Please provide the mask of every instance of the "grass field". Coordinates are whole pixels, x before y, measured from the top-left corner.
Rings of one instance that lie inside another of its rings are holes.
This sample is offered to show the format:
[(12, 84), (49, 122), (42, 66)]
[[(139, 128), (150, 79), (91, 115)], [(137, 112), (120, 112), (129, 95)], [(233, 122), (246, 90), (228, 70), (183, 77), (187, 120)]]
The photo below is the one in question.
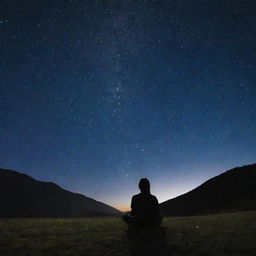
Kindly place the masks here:
[(85, 256), (96, 255), (102, 256), (107, 255), (256, 255), (256, 212), (243, 212), (237, 213), (190, 217), (172, 217), (164, 218), (161, 228), (135, 231), (127, 230), (126, 225), (122, 222), (121, 218), (88, 218), (66, 219), (57, 218), (43, 219), (0, 219), (0, 256), (13, 255), (81, 255)]

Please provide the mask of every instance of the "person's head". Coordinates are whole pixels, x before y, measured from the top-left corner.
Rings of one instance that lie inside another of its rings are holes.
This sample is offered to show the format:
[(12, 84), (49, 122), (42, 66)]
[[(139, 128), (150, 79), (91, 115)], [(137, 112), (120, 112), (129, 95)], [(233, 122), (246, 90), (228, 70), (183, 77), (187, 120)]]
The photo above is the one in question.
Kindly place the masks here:
[(139, 187), (142, 193), (150, 193), (150, 183), (148, 179), (146, 178), (142, 178), (139, 182)]

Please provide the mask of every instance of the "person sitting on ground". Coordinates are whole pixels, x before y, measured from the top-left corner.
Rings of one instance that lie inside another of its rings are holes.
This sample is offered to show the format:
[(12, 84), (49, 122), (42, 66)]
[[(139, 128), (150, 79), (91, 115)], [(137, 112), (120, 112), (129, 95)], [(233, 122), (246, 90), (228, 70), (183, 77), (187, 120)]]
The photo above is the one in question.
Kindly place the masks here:
[(153, 195), (151, 195), (150, 190), (150, 183), (148, 179), (144, 178), (142, 178), (139, 183), (139, 187), (141, 191), (142, 192), (132, 197), (131, 206), (131, 211), (130, 215), (125, 215), (124, 214), (123, 219), (129, 226), (134, 227), (142, 227), (159, 226), (162, 220), (162, 218), (159, 214), (159, 207), (157, 198)]

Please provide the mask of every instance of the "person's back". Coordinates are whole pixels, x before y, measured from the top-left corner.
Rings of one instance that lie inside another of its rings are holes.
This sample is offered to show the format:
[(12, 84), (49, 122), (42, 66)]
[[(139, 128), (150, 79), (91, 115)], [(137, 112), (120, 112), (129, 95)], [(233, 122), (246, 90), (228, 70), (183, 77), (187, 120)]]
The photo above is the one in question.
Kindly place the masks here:
[(160, 224), (162, 219), (159, 214), (159, 208), (158, 201), (156, 197), (150, 194), (150, 184), (148, 180), (149, 179), (142, 178), (139, 183), (139, 187), (141, 191), (142, 192), (138, 194), (133, 196), (131, 204), (131, 216), (127, 215), (123, 216), (124, 221), (129, 225), (132, 226), (149, 226), (158, 225)]
[(135, 217), (138, 224), (139, 225), (153, 225), (159, 217), (159, 209), (158, 202), (156, 197), (148, 193), (141, 193), (134, 196), (133, 195), (131, 207), (132, 209), (131, 215)]

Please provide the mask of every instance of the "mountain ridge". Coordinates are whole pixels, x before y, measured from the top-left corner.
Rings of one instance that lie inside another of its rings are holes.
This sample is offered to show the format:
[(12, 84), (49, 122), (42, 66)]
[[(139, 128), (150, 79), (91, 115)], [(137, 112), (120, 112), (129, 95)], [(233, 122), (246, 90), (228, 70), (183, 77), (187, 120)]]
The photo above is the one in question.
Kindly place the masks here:
[(113, 207), (78, 193), (71, 192), (62, 188), (58, 185), (52, 182), (39, 181), (26, 174), (7, 169), (0, 169), (0, 217), (83, 217), (106, 216), (120, 215), (122, 213)]
[[(81, 217), (110, 216), (121, 215), (122, 212), (104, 203), (100, 202), (81, 194), (72, 192), (64, 189), (55, 183), (46, 181), (39, 181), (26, 174), (7, 169), (0, 169), (0, 217)], [(163, 216), (180, 216), (208, 214), (231, 211), (256, 210), (256, 164), (246, 165), (239, 167), (235, 167), (207, 180), (197, 187), (188, 192), (166, 201), (160, 204), (160, 210)]]
[(197, 187), (188, 192), (174, 198), (161, 203), (160, 206), (161, 211), (164, 216), (191, 215), (204, 214), (225, 211), (248, 210), (256, 210), (256, 164), (252, 164), (250, 165), (245, 165), (241, 167), (236, 167), (226, 171), (206, 181)]

